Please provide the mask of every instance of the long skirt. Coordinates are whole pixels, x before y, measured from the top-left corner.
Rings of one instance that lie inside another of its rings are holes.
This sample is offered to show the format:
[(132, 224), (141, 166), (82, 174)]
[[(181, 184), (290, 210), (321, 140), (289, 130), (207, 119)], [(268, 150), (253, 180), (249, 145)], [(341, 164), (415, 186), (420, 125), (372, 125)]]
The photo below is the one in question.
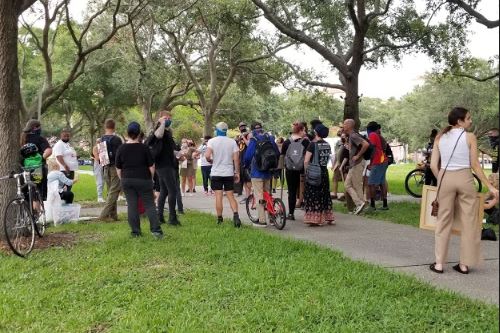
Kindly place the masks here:
[(328, 170), (326, 167), (322, 167), (322, 181), (320, 186), (314, 186), (310, 185), (306, 182), (305, 186), (304, 203), (305, 214), (304, 219), (304, 223), (311, 225), (321, 225), (325, 223), (331, 223), (335, 220), (332, 208), (332, 201), (330, 195), (330, 187)]

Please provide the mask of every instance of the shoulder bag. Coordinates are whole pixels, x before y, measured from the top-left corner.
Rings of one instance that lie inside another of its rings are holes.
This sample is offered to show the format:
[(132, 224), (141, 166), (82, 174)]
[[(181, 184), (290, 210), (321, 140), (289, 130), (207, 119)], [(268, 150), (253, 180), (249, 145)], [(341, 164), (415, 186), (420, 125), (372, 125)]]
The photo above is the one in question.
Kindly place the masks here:
[(319, 151), (318, 144), (314, 142), (314, 153), (312, 162), (309, 165), (306, 171), (306, 181), (309, 185), (314, 186), (320, 186), (322, 182), (321, 176), (322, 172), (321, 167), (319, 161)]

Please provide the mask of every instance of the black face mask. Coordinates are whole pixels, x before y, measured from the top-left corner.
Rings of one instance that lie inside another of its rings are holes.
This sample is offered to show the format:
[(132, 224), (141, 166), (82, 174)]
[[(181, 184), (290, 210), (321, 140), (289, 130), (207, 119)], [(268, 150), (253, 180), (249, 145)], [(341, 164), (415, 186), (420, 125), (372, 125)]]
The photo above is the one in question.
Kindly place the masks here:
[(495, 146), (498, 145), (498, 141), (499, 137), (497, 136), (490, 136), (489, 138), (489, 142), (491, 146)]
[(71, 140), (68, 139), (61, 139), (62, 142), (67, 143)]

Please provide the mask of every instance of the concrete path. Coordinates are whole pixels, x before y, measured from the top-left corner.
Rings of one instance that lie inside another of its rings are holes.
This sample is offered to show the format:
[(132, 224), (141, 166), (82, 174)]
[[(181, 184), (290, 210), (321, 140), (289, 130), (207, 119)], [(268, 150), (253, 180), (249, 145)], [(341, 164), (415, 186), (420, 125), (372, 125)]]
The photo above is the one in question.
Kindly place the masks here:
[[(450, 263), (446, 268), (445, 274), (439, 275), (430, 271), (428, 267), (430, 263), (434, 262), (434, 236), (433, 232), (421, 230), (415, 227), (374, 220), (362, 217), (336, 213), (337, 226), (309, 227), (301, 222), (304, 213), (301, 209), (295, 212), (296, 221), (288, 221), (284, 230), (280, 231), (273, 228), (262, 229), (267, 232), (301, 240), (314, 242), (327, 247), (343, 252), (347, 257), (375, 264), (385, 268), (408, 274), (437, 287), (454, 291), (472, 298), (499, 305), (499, 242), (482, 241), (482, 252), (485, 260), (482, 266), (474, 270), (468, 275), (461, 275), (452, 269), (452, 265), (458, 261), (459, 253), (459, 237), (453, 237), (450, 244), (449, 259)], [(197, 192), (193, 197), (184, 197), (184, 208), (214, 214), (214, 199)], [(251, 224), (246, 215), (245, 206), (240, 204), (240, 215), (245, 223)], [(226, 199), (224, 199), (224, 216), (233, 217)], [(95, 215), (96, 209), (82, 209), (82, 215)], [(124, 207), (120, 207), (120, 211), (125, 211)], [(286, 191), (283, 198), (286, 199)]]

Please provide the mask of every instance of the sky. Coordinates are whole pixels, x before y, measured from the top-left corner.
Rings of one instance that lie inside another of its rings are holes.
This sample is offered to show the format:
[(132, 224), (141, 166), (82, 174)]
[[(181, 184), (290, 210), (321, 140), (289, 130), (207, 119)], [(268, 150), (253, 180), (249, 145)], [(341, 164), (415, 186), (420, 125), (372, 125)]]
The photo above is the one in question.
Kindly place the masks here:
[[(434, 68), (433, 62), (426, 55), (409, 55), (403, 57), (400, 63), (391, 62), (372, 70), (363, 69), (360, 74), (360, 94), (366, 97), (373, 97), (385, 99), (392, 97), (399, 98), (412, 91), (415, 87), (423, 82), (423, 76)], [(489, 29), (475, 22), (471, 26), (472, 34), (470, 38), (469, 49), (472, 56), (487, 59), (499, 54), (499, 29)], [(307, 68), (312, 68), (319, 73), (324, 73), (328, 81), (333, 83), (337, 81), (337, 74), (322, 59), (317, 53), (304, 46), (302, 52), (298, 52), (294, 49), (290, 49), (281, 53), (285, 58), (294, 64)], [(489, 20), (498, 19), (499, 15), (499, 0), (482, 0), (478, 8), (479, 12), (483, 13)], [(71, 1), (71, 13), (77, 18), (81, 17), (87, 2), (83, 0)], [(418, 0), (423, 3), (423, 0)]]

